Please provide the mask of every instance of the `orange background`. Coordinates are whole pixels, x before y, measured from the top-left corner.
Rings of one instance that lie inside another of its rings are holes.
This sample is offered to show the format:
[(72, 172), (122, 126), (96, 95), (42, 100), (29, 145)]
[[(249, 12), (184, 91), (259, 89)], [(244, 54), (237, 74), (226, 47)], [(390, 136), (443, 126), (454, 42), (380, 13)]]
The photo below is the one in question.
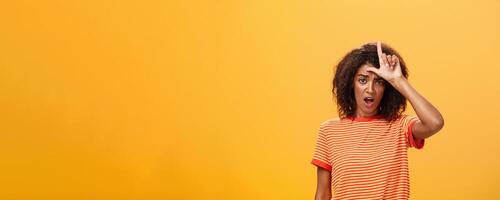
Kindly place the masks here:
[(0, 8), (0, 185), (0, 199), (313, 199), (316, 185), (316, 169), (310, 162), (319, 123), (337, 115), (330, 91), (334, 64), (348, 51), (366, 42), (380, 40), (396, 48), (409, 65), (411, 84), (441, 111), (445, 119), (445, 127), (441, 132), (427, 140), (423, 150), (410, 149), (411, 199), (500, 199), (500, 192), (496, 185), (500, 183), (499, 134), (496, 117), (500, 111), (499, 57), (500, 49), (500, 2), (491, 0), (463, 1), (277, 1), (5, 1)]

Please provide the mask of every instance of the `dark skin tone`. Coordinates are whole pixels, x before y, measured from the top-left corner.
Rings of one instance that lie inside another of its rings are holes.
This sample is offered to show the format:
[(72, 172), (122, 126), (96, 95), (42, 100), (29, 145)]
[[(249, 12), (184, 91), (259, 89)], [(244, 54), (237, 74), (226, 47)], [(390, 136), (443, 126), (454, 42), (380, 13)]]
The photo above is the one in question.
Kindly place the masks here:
[(393, 55), (386, 55), (382, 50), (380, 42), (377, 42), (377, 48), (379, 60), (381, 64), (380, 68), (370, 67), (366, 70), (374, 73), (388, 82), (409, 101), (419, 118), (412, 128), (413, 136), (418, 139), (425, 139), (437, 133), (444, 125), (444, 120), (441, 114), (433, 105), (414, 89), (401, 72), (401, 68), (398, 57)]
[[(402, 74), (398, 56), (392, 55), (386, 55), (382, 50), (380, 42), (377, 42), (377, 49), (380, 66), (378, 69), (372, 66), (367, 66), (364, 71), (372, 74), (368, 77), (368, 82), (372, 83), (376, 83), (375, 78), (383, 78), (399, 92), (409, 101), (416, 113), (419, 119), (412, 127), (413, 137), (417, 139), (424, 139), (429, 137), (441, 130), (444, 125), (444, 120), (441, 114), (434, 106), (412, 87), (412, 86)], [(315, 196), (315, 200), (328, 200), (332, 197), (331, 190), (331, 172), (319, 167), (317, 169), (317, 188)], [(363, 102), (363, 99), (356, 99), (357, 104), (356, 117), (368, 117), (376, 114), (365, 110), (361, 110), (362, 106), (357, 102)], [(377, 86), (371, 85), (369, 86), (368, 93)]]
[(320, 167), (317, 167), (317, 189), (315, 195), (315, 200), (330, 200), (332, 195), (331, 192), (331, 186), (330, 188), (331, 182), (331, 172)]

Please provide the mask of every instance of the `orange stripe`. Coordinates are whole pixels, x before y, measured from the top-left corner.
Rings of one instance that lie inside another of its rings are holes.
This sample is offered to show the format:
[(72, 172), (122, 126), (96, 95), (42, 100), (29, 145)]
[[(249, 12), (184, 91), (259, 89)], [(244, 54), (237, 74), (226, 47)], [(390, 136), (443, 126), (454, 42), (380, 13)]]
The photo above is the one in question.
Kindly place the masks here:
[(311, 163), (315, 165), (320, 167), (329, 171), (331, 171), (332, 167), (329, 165), (321, 161), (316, 159), (312, 159)]
[(409, 199), (409, 178), (407, 149), (413, 147), (419, 149), (423, 148), (425, 140), (416, 140), (412, 134), (412, 127), (418, 119), (416, 116), (403, 115), (395, 121), (387, 122), (380, 116), (360, 118), (328, 119), (320, 125), (311, 163), (332, 173), (331, 186), (333, 197), (331, 198), (337, 200), (348, 199)]

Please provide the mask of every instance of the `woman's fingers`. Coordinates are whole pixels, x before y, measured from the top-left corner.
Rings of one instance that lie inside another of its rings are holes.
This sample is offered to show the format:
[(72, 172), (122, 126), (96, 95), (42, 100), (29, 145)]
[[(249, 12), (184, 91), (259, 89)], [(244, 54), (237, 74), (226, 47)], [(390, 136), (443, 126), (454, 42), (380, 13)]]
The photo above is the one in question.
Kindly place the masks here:
[(393, 69), (397, 66), (398, 62), (399, 61), (397, 56), (395, 55), (387, 55), (387, 59), (389, 64), (389, 68), (392, 69)]
[(386, 54), (382, 52), (381, 42), (379, 41), (377, 41), (377, 52), (379, 60), (380, 67), (389, 67), (389, 65), (390, 63), (388, 58)]
[(384, 53), (383, 53), (380, 41), (377, 41), (377, 52), (379, 60), (379, 63), (381, 67), (386, 67), (389, 69), (394, 69), (397, 65), (399, 62), (399, 60), (396, 55), (388, 55)]
[(384, 52), (382, 55), (383, 63), (380, 63), (385, 65), (385, 67), (389, 67), (389, 61), (386, 54)]
[(396, 56), (394, 56), (395, 66), (399, 65), (399, 58)]
[[(380, 41), (377, 41), (377, 52), (379, 60), (379, 62), (381, 62), (383, 61), (383, 54)], [(379, 63), (381, 64), (383, 63)]]
[(396, 60), (395, 62), (396, 55), (391, 55), (390, 60), (391, 66), (394, 67), (396, 66)]

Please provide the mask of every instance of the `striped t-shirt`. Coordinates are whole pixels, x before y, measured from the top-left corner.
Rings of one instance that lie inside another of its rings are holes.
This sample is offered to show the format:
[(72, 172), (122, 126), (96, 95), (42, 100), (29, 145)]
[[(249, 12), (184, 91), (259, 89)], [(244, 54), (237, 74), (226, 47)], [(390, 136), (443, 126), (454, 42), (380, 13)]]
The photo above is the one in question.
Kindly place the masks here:
[(411, 131), (413, 124), (418, 120), (417, 116), (403, 115), (393, 122), (388, 122), (380, 115), (369, 117), (352, 117), (328, 119), (320, 125), (316, 143), (311, 163), (331, 172), (331, 184), (332, 200), (363, 199), (409, 199), (409, 179), (407, 149), (413, 147), (422, 149), (426, 140), (413, 138)]

